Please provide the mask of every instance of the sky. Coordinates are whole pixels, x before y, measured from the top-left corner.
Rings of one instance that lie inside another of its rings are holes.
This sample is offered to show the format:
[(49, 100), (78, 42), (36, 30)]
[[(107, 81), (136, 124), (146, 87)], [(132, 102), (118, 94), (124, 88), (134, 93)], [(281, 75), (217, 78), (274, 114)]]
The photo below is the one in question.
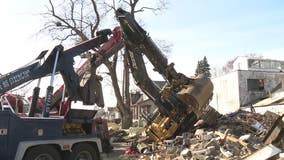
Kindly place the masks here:
[(156, 17), (152, 17), (147, 20), (147, 27), (152, 37), (161, 37), (173, 42), (174, 46), (173, 51), (169, 57), (183, 73), (193, 74), (196, 67), (197, 61), (206, 56), (211, 67), (220, 67), (228, 61), (238, 56), (242, 56), (252, 53), (262, 55), (266, 58), (277, 59), (284, 60), (283, 32), (284, 26), (284, 1), (277, 0), (252, 0), (248, 1), (244, 0), (182, 0), (177, 3), (172, 3), (168, 11), (161, 15)]
[[(181, 72), (189, 76), (193, 75), (198, 61), (202, 59), (206, 55), (211, 68), (220, 68), (228, 61), (238, 56), (242, 56), (253, 53), (272, 59), (284, 60), (284, 1), (278, 0), (200, 0), (180, 0), (170, 2), (168, 9), (157, 15), (147, 12), (142, 13), (137, 15), (138, 19), (142, 20), (144, 29), (148, 31), (150, 35), (153, 39), (162, 39), (168, 41), (173, 44), (173, 50), (168, 56), (170, 62), (174, 62), (177, 71)], [(46, 0), (10, 0), (1, 2), (0, 9), (0, 15), (1, 23), (0, 27), (1, 61), (0, 73), (4, 74), (20, 67), (26, 64), (36, 57), (42, 50), (49, 49), (59, 43), (52, 41), (48, 35), (35, 35), (43, 25), (43, 19), (36, 14), (45, 11)], [(118, 24), (105, 22), (112, 28)], [(144, 1), (144, 3), (153, 3), (153, 1)], [(109, 26), (100, 26), (104, 28)]]

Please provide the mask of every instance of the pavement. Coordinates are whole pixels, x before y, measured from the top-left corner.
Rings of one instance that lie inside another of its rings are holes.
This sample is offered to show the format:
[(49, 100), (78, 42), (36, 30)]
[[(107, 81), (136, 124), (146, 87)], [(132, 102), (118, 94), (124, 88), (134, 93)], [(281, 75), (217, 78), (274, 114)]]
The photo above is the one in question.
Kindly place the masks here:
[(120, 158), (119, 157), (124, 154), (125, 151), (128, 147), (129, 149), (129, 144), (125, 143), (113, 143), (112, 146), (114, 147), (112, 151), (109, 153), (103, 153), (101, 157), (102, 157), (102, 160), (120, 160)]

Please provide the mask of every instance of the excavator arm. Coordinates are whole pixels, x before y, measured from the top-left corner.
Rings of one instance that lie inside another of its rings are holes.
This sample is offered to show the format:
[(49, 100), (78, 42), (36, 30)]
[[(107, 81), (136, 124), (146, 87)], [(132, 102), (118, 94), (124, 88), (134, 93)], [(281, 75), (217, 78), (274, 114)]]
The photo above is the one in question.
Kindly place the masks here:
[[(148, 58), (155, 68), (154, 70), (159, 72), (162, 76), (166, 75), (165, 70), (167, 66), (167, 60), (158, 48), (152, 41), (150, 37), (148, 37), (146, 31), (143, 30), (129, 13), (119, 8), (116, 13), (122, 29), (124, 34), (125, 43), (126, 47), (129, 52), (128, 57), (133, 76), (137, 84), (141, 89), (150, 99), (154, 101), (162, 113), (168, 116), (172, 116), (171, 111), (173, 109), (173, 106), (165, 101), (162, 101), (160, 94), (160, 90), (153, 82), (149, 77), (147, 72), (143, 58), (143, 54)], [(150, 41), (152, 46), (153, 45), (155, 46), (150, 49), (156, 49), (158, 52), (152, 52), (156, 54), (150, 54), (146, 47), (148, 47), (146, 42)], [(167, 80), (167, 78), (164, 79)]]
[[(207, 108), (213, 92), (213, 85), (209, 78), (207, 78), (202, 75), (193, 78), (189, 78), (183, 74), (176, 71), (173, 63), (168, 64), (168, 60), (163, 54), (147, 33), (135, 20), (131, 14), (121, 9), (117, 9), (116, 15), (124, 34), (123, 35), (126, 47), (129, 52), (129, 63), (134, 78), (137, 84), (146, 95), (154, 102), (158, 109), (150, 118), (147, 118), (148, 124), (146, 131), (150, 138), (155, 141), (160, 141), (169, 138), (186, 130), (193, 126), (197, 119), (203, 115)], [(160, 90), (151, 80), (148, 75), (142, 55), (145, 55), (154, 67), (154, 70), (161, 74), (167, 83), (167, 86)]]

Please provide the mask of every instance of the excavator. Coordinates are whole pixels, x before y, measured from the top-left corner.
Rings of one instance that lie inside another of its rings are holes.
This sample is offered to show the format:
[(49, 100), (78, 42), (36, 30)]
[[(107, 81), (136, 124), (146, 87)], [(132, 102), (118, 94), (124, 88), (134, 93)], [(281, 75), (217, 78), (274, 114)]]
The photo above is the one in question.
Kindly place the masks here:
[[(148, 34), (135, 20), (133, 16), (128, 12), (122, 9), (118, 9), (116, 12), (116, 16), (122, 29), (125, 46), (129, 53), (128, 58), (133, 77), (140, 89), (154, 102), (158, 109), (151, 116), (144, 116), (147, 121), (146, 132), (150, 139), (154, 141), (161, 141), (182, 133), (193, 127), (197, 120), (202, 119), (207, 123), (211, 123), (213, 121), (219, 116), (218, 112), (208, 105), (213, 93), (213, 85), (209, 78), (204, 77), (204, 75), (200, 75), (192, 78), (190, 78), (181, 73), (177, 72), (174, 67), (174, 63), (168, 63), (167, 59)], [(155, 71), (162, 75), (167, 84), (160, 90), (150, 78), (147, 72), (143, 58), (144, 54), (154, 67), (154, 71)]]

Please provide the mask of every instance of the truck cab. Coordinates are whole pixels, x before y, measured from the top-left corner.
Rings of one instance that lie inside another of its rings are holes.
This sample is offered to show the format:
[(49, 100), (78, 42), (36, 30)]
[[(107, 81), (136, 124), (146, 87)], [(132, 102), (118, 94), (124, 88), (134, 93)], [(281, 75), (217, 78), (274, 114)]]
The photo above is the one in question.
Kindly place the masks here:
[(0, 149), (0, 159), (15, 160), (23, 160), (39, 159), (43, 158), (56, 160), (67, 159), (98, 159), (102, 151), (101, 140), (96, 135), (94, 129), (93, 131), (95, 120), (93, 119), (97, 111), (95, 110), (90, 110), (70, 109), (65, 116), (50, 117), (46, 118), (40, 117), (19, 117), (11, 108), (0, 111), (0, 145), (2, 146)]

